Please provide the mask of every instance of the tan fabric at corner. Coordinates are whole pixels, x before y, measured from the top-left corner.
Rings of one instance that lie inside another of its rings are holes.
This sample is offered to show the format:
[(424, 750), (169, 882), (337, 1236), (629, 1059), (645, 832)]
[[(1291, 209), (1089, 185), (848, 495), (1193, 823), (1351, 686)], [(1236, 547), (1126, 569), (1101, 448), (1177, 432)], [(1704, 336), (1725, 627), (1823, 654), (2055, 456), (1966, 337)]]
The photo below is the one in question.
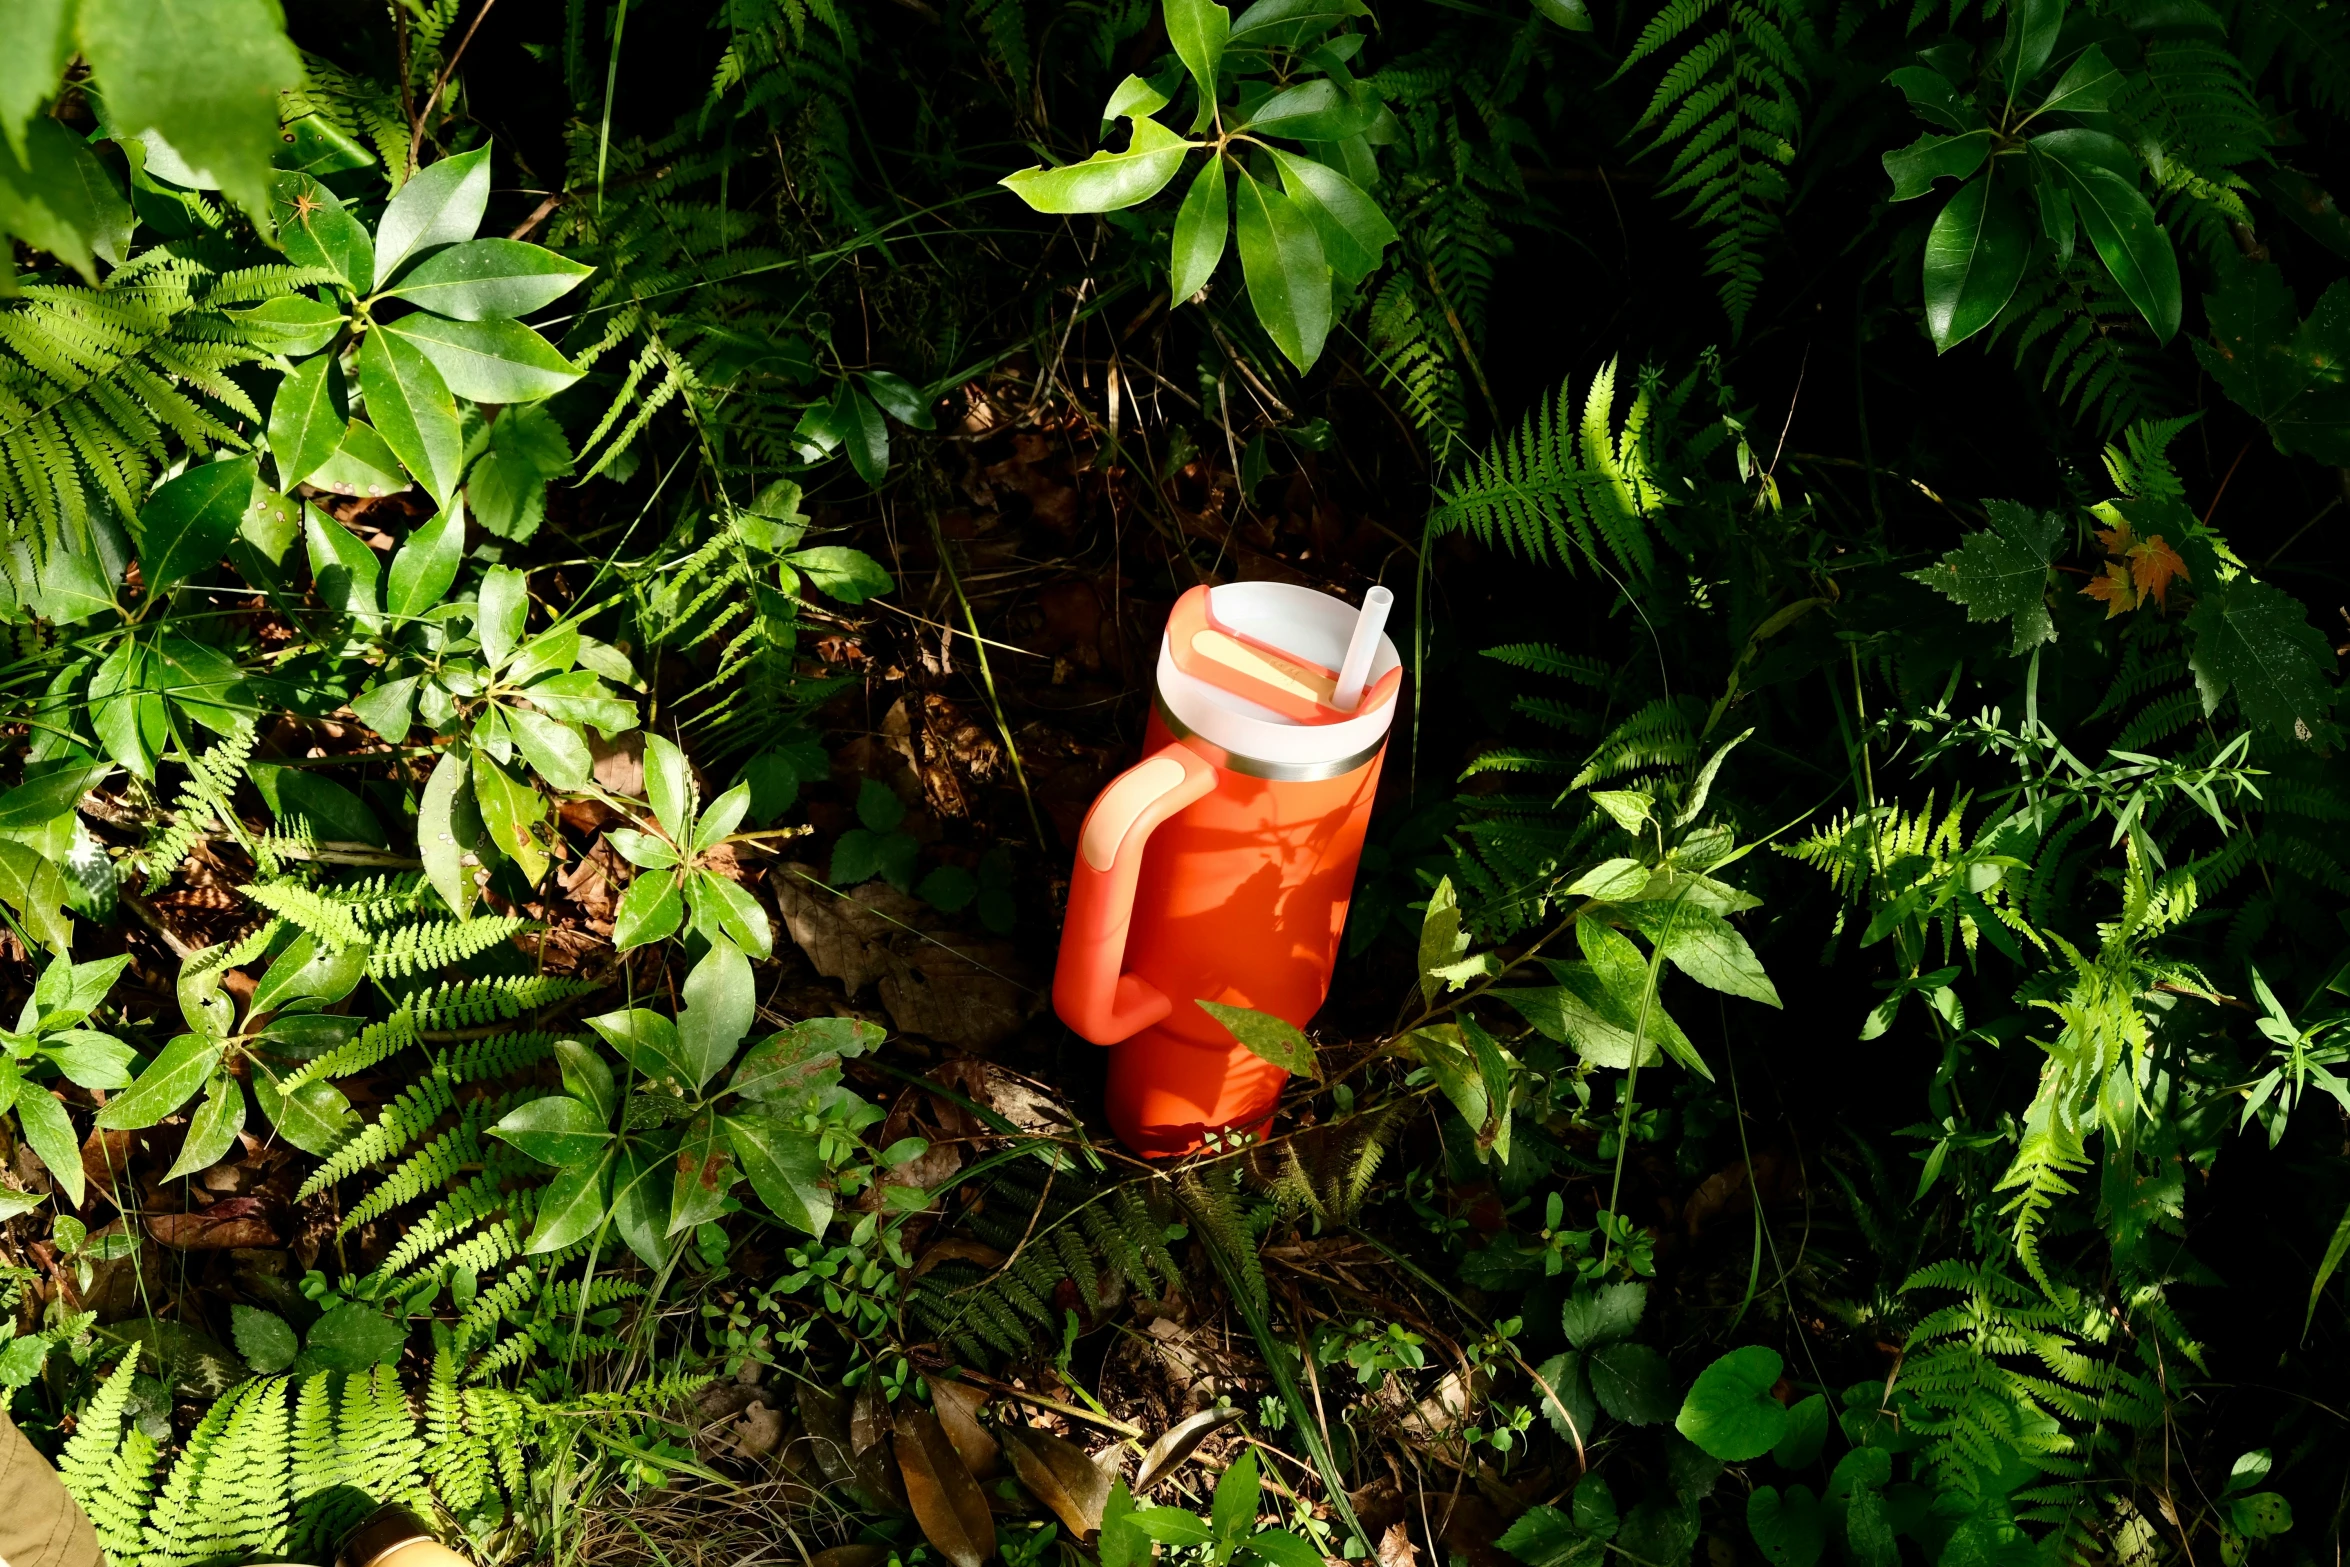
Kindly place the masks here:
[(53, 1468), (4, 1414), (0, 1414), (0, 1567), (104, 1567), (94, 1529)]

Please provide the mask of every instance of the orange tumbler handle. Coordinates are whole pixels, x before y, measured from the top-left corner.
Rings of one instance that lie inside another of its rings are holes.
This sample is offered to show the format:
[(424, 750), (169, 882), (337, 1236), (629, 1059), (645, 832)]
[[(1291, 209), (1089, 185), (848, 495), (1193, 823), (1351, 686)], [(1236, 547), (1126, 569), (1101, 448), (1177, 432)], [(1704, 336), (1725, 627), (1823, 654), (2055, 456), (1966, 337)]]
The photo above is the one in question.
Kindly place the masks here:
[(1148, 837), (1158, 825), (1216, 789), (1216, 769), (1180, 743), (1167, 745), (1120, 775), (1099, 796), (1085, 819), (1074, 864), (1053, 993), (1056, 1011), (1074, 1031), (1095, 1044), (1112, 1045), (1169, 1016), (1173, 1005), (1167, 996), (1138, 975), (1122, 972), (1138, 876)]

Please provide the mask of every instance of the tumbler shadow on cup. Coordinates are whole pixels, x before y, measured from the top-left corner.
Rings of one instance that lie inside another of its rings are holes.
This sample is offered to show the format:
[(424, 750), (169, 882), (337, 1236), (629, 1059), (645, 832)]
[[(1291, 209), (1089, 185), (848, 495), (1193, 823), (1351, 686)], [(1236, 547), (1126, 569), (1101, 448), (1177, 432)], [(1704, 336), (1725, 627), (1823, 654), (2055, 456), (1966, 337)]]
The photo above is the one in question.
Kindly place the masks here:
[(1335, 597), (1291, 584), (1257, 582), (1194, 588), (1176, 603), (1161, 643), (1143, 760), (1111, 782), (1094, 804), (1081, 831), (1054, 989), (1056, 1010), (1080, 1036), (1112, 1048), (1106, 1099), (1117, 1135), (1138, 1152), (1162, 1157), (1194, 1151), (1209, 1132), (1266, 1123), (1286, 1075), (1236, 1041), (1197, 1001), (1251, 1008), (1302, 1026), (1326, 999), (1401, 680), (1401, 658), (1379, 630), (1393, 596), (1374, 587), (1361, 612)]

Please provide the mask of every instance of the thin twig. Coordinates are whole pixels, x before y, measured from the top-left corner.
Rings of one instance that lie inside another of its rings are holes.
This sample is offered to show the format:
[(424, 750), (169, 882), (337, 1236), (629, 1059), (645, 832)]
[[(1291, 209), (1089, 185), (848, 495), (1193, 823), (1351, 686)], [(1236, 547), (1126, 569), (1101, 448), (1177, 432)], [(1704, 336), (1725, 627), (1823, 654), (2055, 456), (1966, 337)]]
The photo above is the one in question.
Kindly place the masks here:
[(497, 0), (482, 0), (480, 7), (456, 48), (442, 68), (424, 105), (414, 118), (409, 158), (411, 170), (418, 164), (425, 125), (481, 23), (495, 4)]

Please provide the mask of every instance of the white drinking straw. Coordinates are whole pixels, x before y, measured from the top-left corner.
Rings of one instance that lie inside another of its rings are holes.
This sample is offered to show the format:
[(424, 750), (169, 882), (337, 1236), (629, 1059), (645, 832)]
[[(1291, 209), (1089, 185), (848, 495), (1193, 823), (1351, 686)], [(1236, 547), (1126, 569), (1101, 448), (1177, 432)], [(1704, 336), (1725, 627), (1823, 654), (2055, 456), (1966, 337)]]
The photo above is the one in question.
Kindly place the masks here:
[(1353, 712), (1359, 704), (1394, 596), (1391, 591), (1381, 585), (1368, 589), (1340, 669), (1333, 696), (1333, 705), (1340, 711)]

